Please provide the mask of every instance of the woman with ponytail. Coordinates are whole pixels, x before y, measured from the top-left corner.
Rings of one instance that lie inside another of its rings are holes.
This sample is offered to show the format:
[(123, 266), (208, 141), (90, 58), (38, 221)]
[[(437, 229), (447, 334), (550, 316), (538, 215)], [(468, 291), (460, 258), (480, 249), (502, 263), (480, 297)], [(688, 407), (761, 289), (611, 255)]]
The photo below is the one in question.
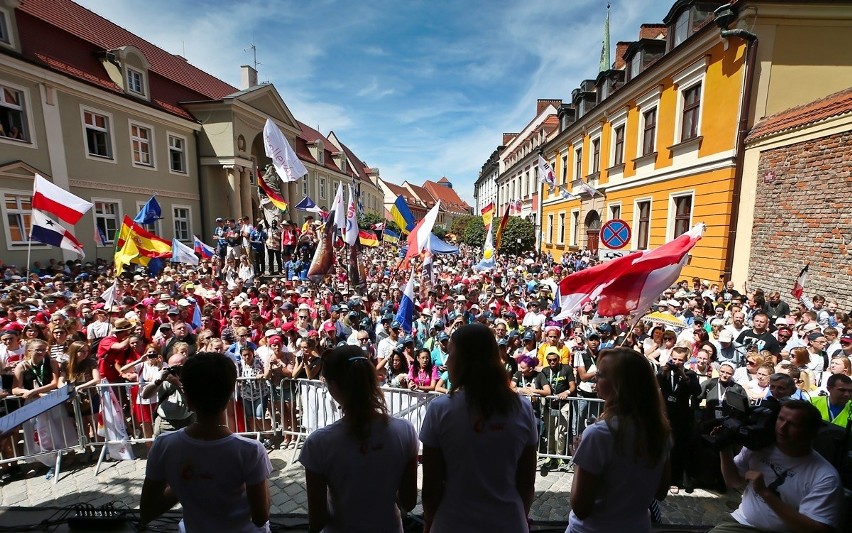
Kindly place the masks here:
[(340, 420), (309, 435), (304, 444), (299, 460), (305, 468), (308, 502), (309, 532), (403, 532), (403, 527), (397, 504), (407, 511), (416, 505), (417, 435), (409, 421), (389, 416), (375, 367), (359, 346), (344, 345), (323, 354), (322, 374), (329, 393), (341, 406), (344, 415)]
[(510, 387), (494, 334), (486, 325), (476, 323), (456, 328), (449, 341), (446, 364), (452, 386), (450, 393), (434, 400), (429, 404), (420, 434), (423, 445), (423, 486), (422, 499), (426, 532), (457, 532), (528, 531), (527, 517), (533, 500), (538, 430), (531, 403), (514, 392)]

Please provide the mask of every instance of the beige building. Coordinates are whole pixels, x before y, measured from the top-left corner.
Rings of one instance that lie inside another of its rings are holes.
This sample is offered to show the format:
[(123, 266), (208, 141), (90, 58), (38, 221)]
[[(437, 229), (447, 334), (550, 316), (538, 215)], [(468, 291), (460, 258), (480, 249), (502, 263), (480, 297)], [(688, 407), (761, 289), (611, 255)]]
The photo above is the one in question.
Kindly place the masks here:
[[(259, 216), (256, 173), (271, 161), (264, 154), (262, 131), (267, 117), (275, 122), (310, 172), (305, 178), (284, 186), (283, 197), (292, 206), (308, 195), (320, 206), (329, 204), (337, 183), (356, 183), (363, 179), (349, 161), (358, 159), (295, 118), (272, 84), (258, 84), (256, 70), (243, 66), (241, 89), (231, 86), (69, 0), (0, 0), (0, 187), (3, 230), (0, 234), (0, 258), (4, 263), (22, 265), (27, 257), (31, 197), (35, 172), (95, 205), (72, 230), (83, 244), (88, 260), (112, 258), (114, 234), (126, 214), (133, 218), (153, 193), (157, 195), (163, 217), (149, 228), (162, 237), (190, 242), (197, 234), (209, 243), (216, 216)], [(383, 195), (374, 180), (361, 185), (363, 208), (380, 212)], [(77, 258), (76, 254), (33, 243), (30, 261), (42, 261), (50, 257)], [(290, 209), (289, 217), (301, 222), (307, 213)], [(100, 230), (108, 243), (97, 247), (94, 236)]]

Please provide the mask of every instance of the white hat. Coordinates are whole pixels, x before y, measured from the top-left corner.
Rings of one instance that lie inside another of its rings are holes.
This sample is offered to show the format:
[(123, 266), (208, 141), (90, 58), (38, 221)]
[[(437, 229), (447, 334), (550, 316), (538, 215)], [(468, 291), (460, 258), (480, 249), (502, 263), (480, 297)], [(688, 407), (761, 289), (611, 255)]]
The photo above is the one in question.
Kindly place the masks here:
[(733, 340), (733, 335), (730, 331), (726, 330), (724, 330), (719, 333), (718, 338), (719, 342), (732, 342)]

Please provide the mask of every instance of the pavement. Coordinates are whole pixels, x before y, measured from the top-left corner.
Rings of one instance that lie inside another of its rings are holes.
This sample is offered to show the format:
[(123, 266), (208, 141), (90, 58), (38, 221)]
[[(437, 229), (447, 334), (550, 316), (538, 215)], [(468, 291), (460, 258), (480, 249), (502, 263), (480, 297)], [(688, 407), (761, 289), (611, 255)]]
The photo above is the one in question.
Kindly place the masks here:
[[(13, 515), (11, 508), (63, 508), (83, 502), (99, 507), (111, 503), (117, 508), (138, 509), (141, 488), (144, 478), (146, 461), (142, 459), (126, 461), (112, 461), (103, 463), (99, 473), (95, 476), (95, 461), (77, 463), (69, 465), (63, 464), (56, 482), (45, 480), (43, 467), (39, 464), (39, 472), (31, 477), (15, 480), (0, 488), (0, 523), (10, 524), (6, 520)], [(278, 522), (275, 517), (289, 517), (288, 531), (300, 531), (298, 523), (306, 523), (307, 507), (304, 470), (298, 462), (292, 464), (294, 449), (280, 449), (269, 452), (273, 470), (270, 481), (272, 525)], [(730, 513), (729, 502), (739, 503), (739, 495), (733, 492), (722, 495), (697, 488), (691, 495), (682, 490), (676, 495), (669, 495), (661, 504), (664, 524), (675, 524), (685, 526), (713, 526)], [(539, 471), (535, 484), (536, 497), (531, 512), (531, 520), (552, 526), (554, 530), (564, 531), (570, 510), (569, 493), (573, 475), (566, 471)], [(418, 517), (423, 514), (420, 503), (411, 513)], [(689, 528), (688, 531), (702, 531), (702, 528)]]

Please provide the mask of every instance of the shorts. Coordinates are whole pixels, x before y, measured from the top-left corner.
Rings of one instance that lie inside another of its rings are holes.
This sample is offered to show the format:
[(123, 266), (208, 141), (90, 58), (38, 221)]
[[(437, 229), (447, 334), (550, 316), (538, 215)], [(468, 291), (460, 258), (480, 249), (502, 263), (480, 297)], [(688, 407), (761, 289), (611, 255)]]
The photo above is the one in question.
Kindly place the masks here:
[(273, 399), (278, 402), (288, 403), (292, 403), (294, 385), (292, 381), (285, 381), (284, 385), (276, 385), (272, 387), (273, 393)]
[(264, 396), (253, 400), (242, 398), (241, 399), (244, 411), (246, 415), (253, 414), (255, 419), (259, 420), (264, 418), (265, 411), (268, 404), (268, 398)]
[(156, 413), (157, 403), (143, 404), (136, 403), (133, 407), (134, 411), (134, 416), (137, 422), (146, 423), (152, 423), (154, 419), (154, 413)]

